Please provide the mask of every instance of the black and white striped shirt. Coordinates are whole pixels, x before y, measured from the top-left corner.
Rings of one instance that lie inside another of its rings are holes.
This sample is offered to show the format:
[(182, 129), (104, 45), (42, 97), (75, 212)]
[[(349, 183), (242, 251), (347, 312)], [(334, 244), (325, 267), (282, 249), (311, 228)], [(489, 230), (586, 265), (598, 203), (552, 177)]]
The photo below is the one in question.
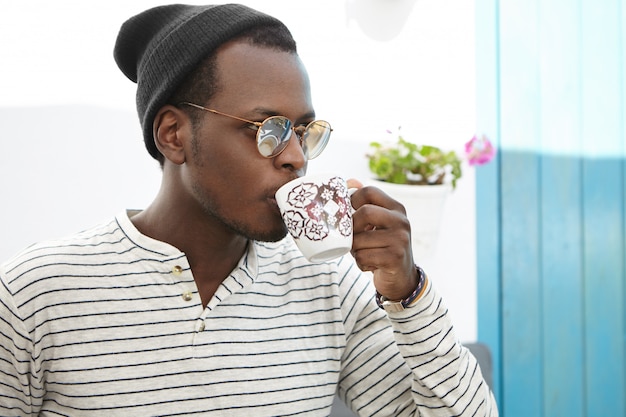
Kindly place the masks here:
[(204, 310), (185, 254), (170, 245), (138, 233), (125, 213), (110, 222), (66, 239), (36, 244), (0, 267), (0, 415), (5, 416), (192, 416), (328, 416), (336, 392), (361, 416), (495, 416), (498, 411), (473, 357), (456, 340), (445, 307), (430, 285), (422, 298), (409, 309), (389, 316), (376, 305), (370, 276), (360, 272), (350, 256), (321, 264), (308, 263), (289, 239), (276, 243), (254, 242)]

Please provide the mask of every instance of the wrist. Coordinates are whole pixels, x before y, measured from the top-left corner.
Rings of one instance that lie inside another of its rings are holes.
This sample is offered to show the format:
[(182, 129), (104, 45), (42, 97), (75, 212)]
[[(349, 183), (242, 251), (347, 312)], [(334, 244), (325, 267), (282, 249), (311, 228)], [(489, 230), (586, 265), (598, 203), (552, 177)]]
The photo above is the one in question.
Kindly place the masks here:
[(402, 311), (418, 300), (422, 295), (426, 287), (427, 281), (428, 280), (426, 275), (422, 268), (416, 265), (417, 279), (417, 284), (413, 292), (405, 298), (400, 300), (391, 300), (377, 292), (376, 299), (378, 306), (388, 312), (397, 312)]

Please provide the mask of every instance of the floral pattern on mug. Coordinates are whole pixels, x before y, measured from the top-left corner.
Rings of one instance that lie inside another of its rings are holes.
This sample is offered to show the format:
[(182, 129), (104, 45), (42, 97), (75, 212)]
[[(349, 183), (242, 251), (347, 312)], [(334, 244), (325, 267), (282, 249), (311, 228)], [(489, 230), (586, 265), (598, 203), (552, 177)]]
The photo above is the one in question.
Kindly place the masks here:
[(289, 202), (293, 207), (300, 208), (305, 208), (311, 205), (314, 201), (318, 194), (318, 189), (315, 183), (304, 183), (299, 185), (290, 191), (289, 196)]
[[(319, 186), (313, 183), (302, 183), (293, 188), (288, 194), (288, 203), (295, 209), (285, 211), (284, 216), (288, 230), (293, 237), (298, 238), (304, 235), (307, 239), (315, 241), (324, 239), (329, 233), (331, 229), (336, 229), (344, 236), (349, 236), (352, 232), (351, 207), (347, 203), (348, 191), (341, 177), (334, 177), (330, 181)], [(307, 215), (303, 215), (299, 210), (304, 210)]]
[(284, 217), (287, 228), (292, 236), (296, 238), (299, 237), (304, 229), (305, 219), (302, 214), (298, 211), (291, 210), (286, 212)]

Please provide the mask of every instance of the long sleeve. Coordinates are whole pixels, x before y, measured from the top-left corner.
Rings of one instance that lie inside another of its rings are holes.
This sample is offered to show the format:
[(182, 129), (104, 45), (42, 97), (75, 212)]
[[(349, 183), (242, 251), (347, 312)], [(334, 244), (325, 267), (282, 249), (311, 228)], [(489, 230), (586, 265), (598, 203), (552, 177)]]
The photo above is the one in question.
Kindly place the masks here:
[[(484, 380), (477, 362), (471, 353), (457, 341), (449, 315), (442, 299), (429, 282), (423, 297), (403, 312), (387, 314), (376, 305), (372, 298), (364, 295), (373, 293), (372, 282), (364, 282), (359, 297), (347, 297), (347, 302), (354, 304), (350, 314), (354, 315), (355, 309), (360, 309), (358, 318), (345, 320), (349, 333), (338, 394), (354, 411), (363, 416), (498, 416), (498, 411), (492, 393)], [(360, 301), (367, 298), (367, 305), (362, 305)]]
[(35, 401), (37, 397), (41, 398), (41, 393), (33, 392), (34, 388), (33, 375), (31, 371), (32, 359), (32, 344), (28, 333), (25, 329), (22, 320), (18, 317), (17, 309), (13, 302), (13, 298), (8, 290), (4, 281), (0, 275), (0, 416), (28, 416), (37, 414)]
[(483, 377), (475, 357), (459, 343), (455, 335), (452, 323), (442, 299), (436, 292), (431, 284), (422, 299), (414, 306), (402, 312), (389, 315), (394, 331), (394, 335), (400, 352), (413, 372), (412, 394), (423, 416), (471, 415), (494, 416), (498, 414), (493, 396)]

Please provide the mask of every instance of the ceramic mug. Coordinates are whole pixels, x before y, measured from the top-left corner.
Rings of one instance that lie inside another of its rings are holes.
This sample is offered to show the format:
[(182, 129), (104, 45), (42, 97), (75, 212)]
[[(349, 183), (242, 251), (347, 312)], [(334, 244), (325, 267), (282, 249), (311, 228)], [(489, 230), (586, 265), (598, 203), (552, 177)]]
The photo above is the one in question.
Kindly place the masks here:
[(339, 176), (331, 174), (318, 174), (298, 178), (283, 185), (276, 193), (276, 200), (287, 228), (301, 252), (310, 262), (321, 262), (338, 257), (350, 251), (352, 244), (353, 233), (352, 216), (353, 209), (350, 200), (349, 192), (345, 180)]

